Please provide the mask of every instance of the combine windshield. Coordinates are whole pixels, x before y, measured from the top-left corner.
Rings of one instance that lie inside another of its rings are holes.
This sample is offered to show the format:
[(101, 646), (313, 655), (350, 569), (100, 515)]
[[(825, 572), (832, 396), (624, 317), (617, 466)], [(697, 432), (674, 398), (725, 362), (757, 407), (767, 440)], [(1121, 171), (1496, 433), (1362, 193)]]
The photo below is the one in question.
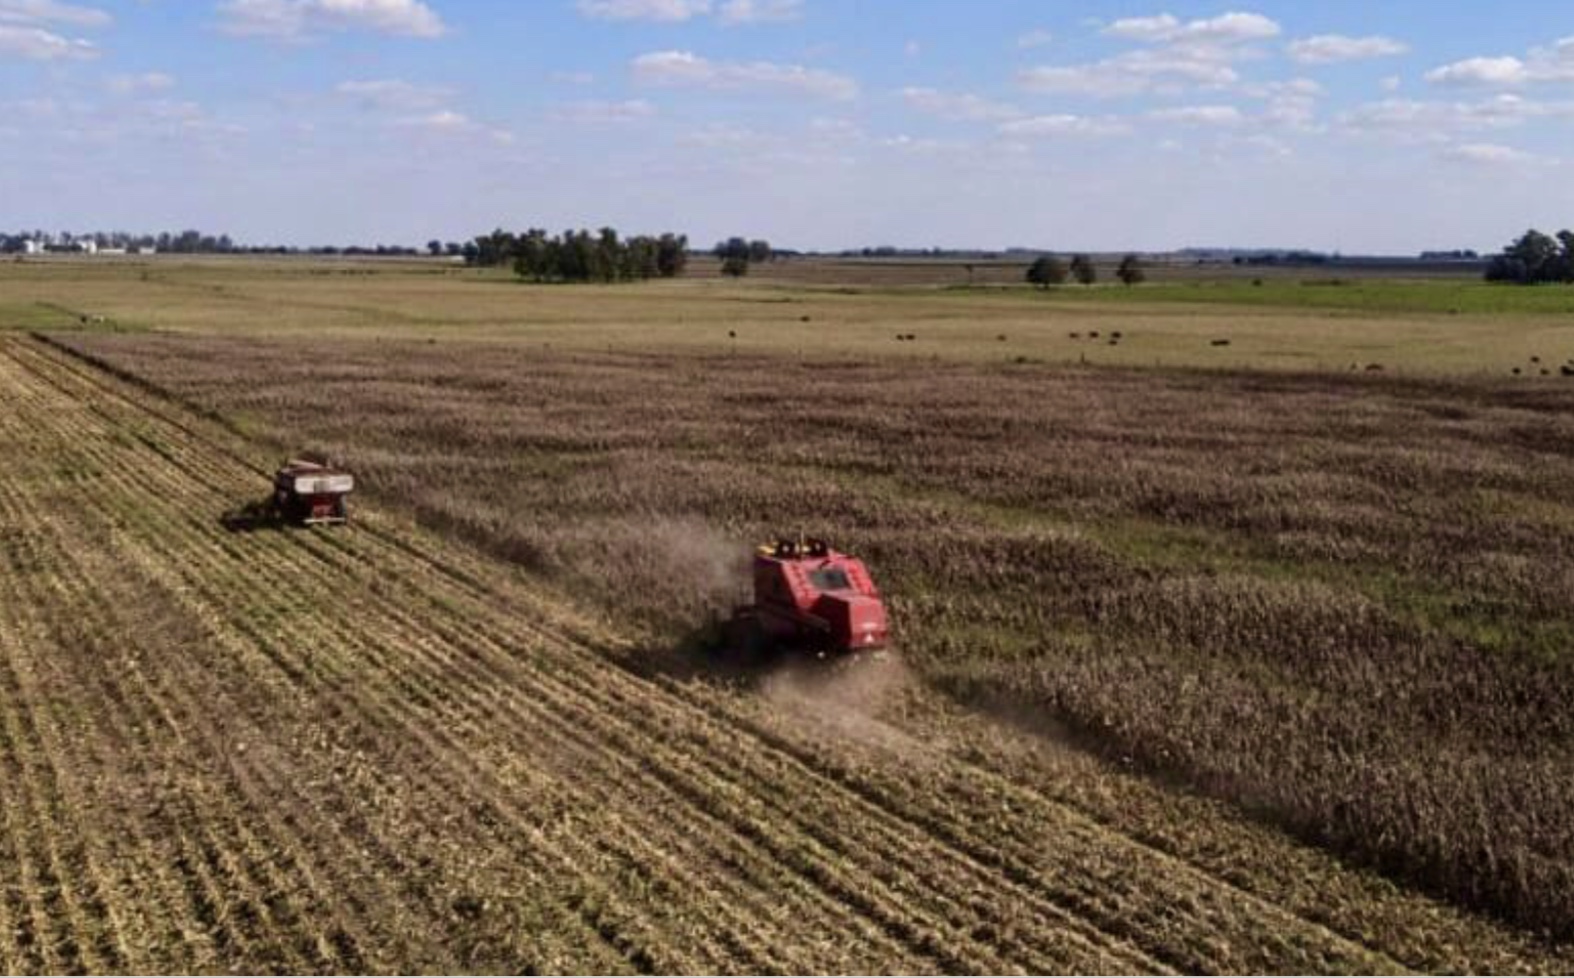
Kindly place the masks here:
[(811, 584), (816, 590), (821, 592), (843, 590), (852, 590), (852, 585), (845, 571), (841, 568), (832, 566), (809, 571), (808, 577)]

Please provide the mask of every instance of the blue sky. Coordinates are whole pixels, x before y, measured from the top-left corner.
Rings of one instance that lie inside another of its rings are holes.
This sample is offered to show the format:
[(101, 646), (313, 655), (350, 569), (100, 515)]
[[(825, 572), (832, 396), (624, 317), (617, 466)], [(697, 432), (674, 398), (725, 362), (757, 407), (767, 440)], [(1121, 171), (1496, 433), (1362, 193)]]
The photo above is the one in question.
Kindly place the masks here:
[(701, 243), (737, 232), (804, 249), (870, 245), (1156, 249), (1195, 245), (1304, 246), (1355, 253), (1498, 246), (1526, 227), (1574, 223), (1574, 7), (1546, 0), (1484, 4), (1305, 2), (1232, 3), (861, 0), (0, 0), (0, 228), (226, 231), (249, 243), (408, 243), (461, 238), (492, 227), (614, 225), (626, 231), (684, 230)]

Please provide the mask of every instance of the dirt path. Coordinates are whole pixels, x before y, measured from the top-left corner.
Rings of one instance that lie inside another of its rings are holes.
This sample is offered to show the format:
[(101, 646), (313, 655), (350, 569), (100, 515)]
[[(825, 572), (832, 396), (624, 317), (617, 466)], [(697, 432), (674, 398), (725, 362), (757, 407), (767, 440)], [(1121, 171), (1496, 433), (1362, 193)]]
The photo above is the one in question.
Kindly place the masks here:
[[(0, 904), (0, 970), (17, 971), (441, 971), (445, 970), (1014, 972), (1391, 971), (1415, 966), (1549, 967), (1508, 935), (1417, 898), (1388, 892), (1288, 842), (1210, 817), (1112, 777), (1094, 799), (1048, 780), (1089, 763), (1037, 752), (996, 726), (940, 712), (890, 672), (865, 674), (866, 696), (841, 701), (794, 677), (772, 679), (762, 695), (645, 667), (629, 638), (465, 550), (372, 510), (335, 532), (226, 532), (217, 517), (267, 484), (238, 444), (200, 419), (25, 337), (0, 337)], [(1373, 895), (1360, 909), (1327, 905), (1318, 892)], [(1201, 827), (1135, 824), (1179, 810)]]

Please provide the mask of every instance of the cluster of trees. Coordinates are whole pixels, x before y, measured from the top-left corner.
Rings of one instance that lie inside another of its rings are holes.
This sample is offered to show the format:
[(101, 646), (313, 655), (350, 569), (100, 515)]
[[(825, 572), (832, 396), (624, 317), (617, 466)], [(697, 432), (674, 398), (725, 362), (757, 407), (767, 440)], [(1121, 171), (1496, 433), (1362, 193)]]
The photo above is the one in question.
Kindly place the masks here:
[(1532, 229), (1508, 246), (1503, 253), (1492, 258), (1485, 273), (1487, 281), (1525, 284), (1550, 283), (1574, 283), (1574, 232), (1563, 230), (1554, 237)]
[(750, 240), (735, 236), (716, 244), (713, 252), (720, 262), (722, 274), (734, 277), (747, 275), (751, 264), (772, 261), (775, 254), (769, 242), (762, 239)]
[(519, 276), (538, 282), (614, 282), (677, 277), (685, 271), (688, 254), (687, 236), (668, 232), (661, 235), (621, 238), (615, 229), (606, 227), (595, 233), (585, 230), (569, 230), (555, 236), (542, 229), (531, 229), (519, 234), (498, 230), (473, 240), (459, 251), (470, 265), (487, 266), (511, 265)]
[[(1097, 270), (1091, 258), (1085, 254), (1075, 254), (1070, 260), (1069, 264), (1056, 256), (1050, 255), (1041, 256), (1030, 265), (1026, 273), (1026, 281), (1043, 289), (1061, 285), (1072, 278), (1081, 285), (1093, 285), (1097, 280)], [(1118, 280), (1128, 286), (1137, 284), (1145, 280), (1145, 272), (1137, 255), (1128, 253), (1119, 264), (1115, 274)]]

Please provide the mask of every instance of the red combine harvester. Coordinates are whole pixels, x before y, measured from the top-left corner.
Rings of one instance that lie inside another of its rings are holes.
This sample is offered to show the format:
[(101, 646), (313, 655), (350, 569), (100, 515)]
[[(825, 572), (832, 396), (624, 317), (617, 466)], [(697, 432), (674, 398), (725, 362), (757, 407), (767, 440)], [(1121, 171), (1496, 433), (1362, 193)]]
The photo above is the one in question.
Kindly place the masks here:
[(799, 648), (824, 657), (885, 648), (889, 638), (884, 604), (862, 560), (831, 549), (824, 541), (782, 541), (758, 547), (753, 562), (754, 604), (737, 609), (732, 620), (734, 647), (746, 653), (761, 653), (775, 647)]
[(323, 462), (306, 459), (292, 459), (276, 472), (271, 506), (274, 516), (283, 521), (305, 525), (343, 523), (347, 520), (346, 496), (355, 489), (355, 479), (350, 473), (333, 468)]

